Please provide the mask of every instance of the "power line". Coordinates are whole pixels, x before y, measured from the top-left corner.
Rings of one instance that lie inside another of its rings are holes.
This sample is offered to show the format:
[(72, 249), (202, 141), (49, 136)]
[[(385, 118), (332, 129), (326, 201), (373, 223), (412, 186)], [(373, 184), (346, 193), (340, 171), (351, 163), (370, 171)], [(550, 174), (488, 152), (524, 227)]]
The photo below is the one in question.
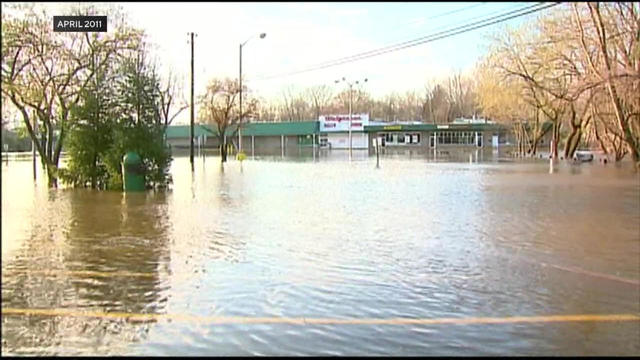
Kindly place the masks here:
[[(414, 42), (423, 39), (427, 37), (434, 36), (452, 30), (447, 30), (423, 37), (389, 45), (373, 50), (371, 50), (342, 58), (332, 60), (323, 62), (313, 66), (319, 66), (352, 58), (379, 51), (390, 48), (392, 48), (408, 43)], [(506, 13), (502, 14), (481, 21), (487, 21), (494, 18), (504, 16), (514, 12), (521, 11), (527, 8), (531, 8), (539, 5), (530, 5), (516, 10), (512, 10)], [(461, 25), (463, 26), (469, 26), (468, 25)]]
[(440, 17), (457, 13), (472, 9), (473, 8), (484, 5), (487, 3), (485, 2), (480, 2), (482, 3), (477, 3), (467, 7), (459, 9), (436, 15), (432, 16), (423, 20), (430, 20), (435, 19)]
[[(470, 18), (463, 20), (466, 21), (473, 21), (485, 17), (489, 16), (493, 16), (500, 13), (504, 11), (521, 10), (529, 7), (533, 5), (529, 5), (521, 3), (516, 3), (515, 6), (512, 6), (498, 10), (494, 11), (488, 13), (470, 17)], [(523, 5), (525, 6), (520, 6)]]
[(472, 23), (460, 26), (416, 39), (396, 44), (338, 59), (317, 64), (309, 68), (297, 71), (269, 76), (259, 77), (253, 80), (266, 80), (298, 74), (322, 69), (372, 57), (381, 55), (386, 53), (400, 50), (456, 35), (462, 33), (503, 22), (518, 17), (526, 15), (546, 9), (561, 4), (556, 2), (549, 4), (535, 4), (530, 6), (507, 12), (503, 14)]
[(482, 3), (477, 3), (470, 6), (467, 6), (463, 8), (457, 9), (443, 13), (437, 14), (433, 16), (425, 18), (418, 18), (420, 19), (410, 21), (395, 29), (394, 30), (393, 32), (398, 32), (396, 31), (410, 25), (415, 24), (426, 21), (427, 20), (431, 20), (439, 18), (445, 16), (469, 10), (475, 8), (479, 6), (486, 5), (486, 2), (480, 2)]
[[(449, 15), (466, 11), (477, 7), (482, 6), (487, 4), (487, 2), (479, 2), (463, 8), (460, 8), (442, 13), (437, 14), (426, 18), (419, 18), (419, 19), (410, 21), (402, 26), (396, 28), (394, 32), (409, 25), (421, 22), (427, 20), (431, 20)], [(257, 81), (274, 78), (275, 77), (280, 77), (280, 75), (275, 75), (271, 76), (267, 75), (268, 76), (259, 76), (253, 79), (248, 79), (244, 82), (253, 81)], [(504, 10), (504, 9), (492, 12), (488, 14), (472, 17), (466, 20), (473, 20), (488, 15), (492, 15)], [(339, 61), (345, 58), (340, 59), (336, 59), (317, 64), (312, 66), (319, 66), (324, 64)], [(399, 44), (395, 43), (384, 47), (391, 47), (396, 46)], [(282, 76), (288, 76), (284, 72)], [(511, 6), (510, 9), (514, 9)]]
[[(482, 21), (486, 21), (489, 19), (494, 18), (491, 16), (497, 16), (495, 17), (503, 16), (510, 13), (512, 11), (521, 11), (526, 8), (530, 8), (538, 5), (531, 5), (519, 6), (523, 4), (516, 4), (516, 6), (512, 6), (505, 9), (504, 8), (499, 10), (476, 16), (463, 20), (468, 22), (473, 21), (484, 18), (490, 16), (491, 18), (488, 18)], [(411, 40), (401, 40), (403, 41), (398, 40), (395, 45), (390, 45), (384, 47), (389, 47), (398, 46), (399, 43), (404, 43), (412, 41), (416, 41), (416, 39)], [(465, 9), (458, 9), (461, 10), (467, 10), (472, 8), (476, 6), (472, 6)], [(434, 30), (435, 26), (428, 29), (429, 31)], [(482, 5), (487, 3), (479, 3), (478, 5)], [(412, 37), (419, 36), (417, 35), (413, 35)], [(433, 18), (439, 17), (438, 15)], [(444, 13), (439, 15), (445, 15)], [(428, 18), (424, 20), (432, 19)], [(465, 24), (461, 26), (466, 26)]]
[[(510, 11), (496, 16), (495, 16), (469, 24), (467, 24), (439, 32), (415, 39), (364, 52), (357, 54), (341, 58), (316, 64), (307, 69), (286, 73), (270, 76), (258, 78), (254, 80), (263, 80), (286, 76), (293, 75), (310, 71), (323, 69), (331, 66), (340, 65), (349, 62), (374, 56), (408, 47), (407, 45), (415, 44), (416, 45), (423, 43), (424, 40), (432, 37), (436, 37), (450, 32), (495, 19), (534, 8), (539, 6), (541, 4), (536, 4)], [(524, 13), (522, 14), (518, 14), (517, 16), (528, 14)], [(501, 21), (505, 21), (511, 18), (507, 18)], [(491, 23), (483, 25), (486, 26), (491, 25)]]
[[(317, 64), (314, 66), (319, 66), (354, 58), (363, 56), (372, 53), (376, 53), (384, 50), (396, 48), (408, 44), (418, 42), (425, 39), (447, 33), (455, 30), (469, 26), (474, 25), (475, 23), (458, 26), (452, 29), (444, 30), (436, 33), (411, 40), (383, 47), (378, 49), (372, 50), (342, 58), (338, 59)], [(502, 14), (478, 21), (476, 23), (480, 23), (488, 21), (508, 15), (530, 9), (539, 6), (539, 4), (534, 4), (526, 7), (520, 8), (516, 10), (512, 10)]]

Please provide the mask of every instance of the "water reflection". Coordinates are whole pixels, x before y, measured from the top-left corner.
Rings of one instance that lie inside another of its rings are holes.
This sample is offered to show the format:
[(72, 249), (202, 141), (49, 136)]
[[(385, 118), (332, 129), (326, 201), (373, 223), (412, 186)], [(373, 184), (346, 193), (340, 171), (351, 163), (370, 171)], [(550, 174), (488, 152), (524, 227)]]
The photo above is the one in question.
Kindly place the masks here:
[[(640, 287), (633, 282), (616, 281), (616, 277), (638, 281), (640, 250), (640, 178), (628, 169), (590, 164), (551, 163), (553, 175), (545, 161), (505, 161), (500, 153), (473, 151), (460, 154), (382, 153), (378, 169), (375, 155), (354, 151), (354, 161), (348, 162), (348, 152), (321, 152), (292, 162), (276, 153), (273, 158), (247, 159), (242, 164), (232, 159), (222, 166), (215, 155), (195, 162), (192, 173), (188, 157), (177, 157), (171, 168), (175, 183), (169, 193), (126, 194), (77, 190), (44, 191), (24, 184), (24, 178), (3, 171), (3, 242), (15, 240), (17, 250), (3, 253), (3, 308), (79, 309), (106, 312), (186, 314), (197, 317), (216, 316), (350, 318), (424, 318), (640, 313)], [(2, 352), (14, 354), (262, 355), (568, 355), (637, 354), (640, 350), (640, 322), (604, 322), (448, 325), (363, 325), (215, 324), (165, 320), (141, 324), (117, 320), (3, 315)], [(4, 227), (28, 218), (23, 227)], [(58, 273), (37, 273), (54, 268)]]
[[(167, 195), (163, 193), (129, 194), (83, 190), (50, 190), (47, 202), (39, 205), (49, 207), (54, 211), (39, 218), (34, 225), (35, 231), (13, 258), (3, 262), (2, 295), (4, 308), (29, 309), (76, 309), (80, 311), (154, 313), (162, 312), (166, 302), (166, 268), (170, 260), (167, 242)], [(29, 353), (35, 348), (46, 354), (69, 355), (97, 351), (111, 354), (128, 341), (139, 341), (148, 330), (147, 325), (130, 326), (123, 320), (106, 320), (66, 317), (10, 317), (3, 317), (3, 352), (16, 354)], [(24, 336), (25, 330), (33, 335)]]

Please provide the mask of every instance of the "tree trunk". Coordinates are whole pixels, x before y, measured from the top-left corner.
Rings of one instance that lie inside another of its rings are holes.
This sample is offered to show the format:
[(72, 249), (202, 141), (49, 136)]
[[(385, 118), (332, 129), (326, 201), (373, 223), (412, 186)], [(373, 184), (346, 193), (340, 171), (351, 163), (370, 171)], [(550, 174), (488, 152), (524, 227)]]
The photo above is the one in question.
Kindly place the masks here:
[(524, 125), (520, 124), (519, 134), (520, 132), (519, 141), (520, 146), (519, 151), (519, 155), (520, 157), (524, 157), (526, 153), (526, 142), (525, 131)]
[(56, 143), (56, 146), (53, 152), (53, 162), (56, 166), (57, 167), (59, 163), (59, 161), (61, 154), (62, 146), (66, 133), (64, 129), (64, 127), (60, 128), (60, 133)]
[(42, 151), (40, 152), (42, 169), (46, 170), (47, 163), (46, 165), (47, 153), (47, 135), (46, 126), (45, 128), (43, 124), (43, 131), (40, 132), (40, 144)]
[(628, 147), (628, 149), (632, 156), (634, 163), (640, 162), (640, 144), (637, 143), (632, 133), (629, 125), (628, 118), (626, 118), (622, 108), (621, 100), (618, 96), (616, 87), (609, 78), (607, 83), (607, 87), (614, 107), (616, 118), (618, 120), (618, 124), (623, 132), (624, 136), (624, 140)]
[(94, 153), (92, 165), (92, 169), (91, 174), (92, 172), (91, 179), (91, 188), (94, 189), (97, 187), (97, 182), (96, 178), (97, 172), (97, 154), (95, 151)]
[(572, 158), (576, 151), (580, 143), (582, 135), (582, 130), (578, 129), (577, 133), (574, 140), (573, 144), (570, 149), (569, 153), (569, 157)]
[(227, 160), (227, 145), (223, 136), (220, 140), (220, 146), (221, 162), (226, 162)]
[(519, 124), (517, 125), (514, 133), (515, 133), (517, 145), (517, 156), (520, 158), (523, 152), (522, 143), (522, 132), (521, 125)]
[(593, 130), (594, 136), (604, 154), (608, 156), (609, 154), (607, 147), (602, 138), (598, 132), (598, 127), (597, 118), (593, 117)]
[(49, 131), (50, 123), (43, 121), (43, 129), (39, 131), (40, 137), (40, 141), (38, 141), (35, 131), (37, 130), (30, 124), (32, 119), (35, 121), (37, 127), (38, 115), (34, 112), (32, 118), (30, 118), (26, 107), (19, 102), (14, 95), (10, 95), (9, 98), (22, 114), (24, 123), (40, 157), (41, 161), (42, 169), (47, 171), (48, 185), (51, 187), (57, 187), (57, 163), (53, 164), (49, 155), (51, 154), (51, 144), (50, 146), (52, 130)]
[(53, 131), (53, 127), (49, 122), (46, 127), (47, 134), (46, 143), (46, 157), (49, 162), (53, 157), (52, 156)]
[(47, 166), (46, 171), (47, 169), (48, 186), (52, 188), (57, 188), (57, 170), (56, 172), (57, 167), (52, 164), (48, 162), (47, 161)]
[(530, 156), (532, 152), (534, 145), (533, 141), (529, 136), (529, 132), (528, 132), (526, 127), (523, 125), (523, 135), (526, 147), (526, 155)]
[(539, 141), (541, 137), (540, 132), (541, 132), (539, 128), (540, 127), (538, 118), (536, 116), (536, 120), (534, 124), (533, 132), (532, 137), (531, 152), (531, 156), (535, 157), (537, 150), (537, 146)]
[(619, 138), (619, 143), (618, 141), (617, 145), (614, 139), (615, 159), (616, 162), (620, 162), (624, 157), (627, 153), (627, 150), (625, 150), (625, 142), (623, 138)]
[(551, 153), (552, 159), (556, 160), (558, 157), (558, 147), (560, 128), (560, 124), (557, 123), (557, 121), (554, 121), (553, 128), (552, 144)]
[(573, 151), (570, 150), (573, 148), (575, 152), (575, 149), (576, 145), (573, 144), (574, 138), (578, 133), (579, 129), (579, 127), (575, 125), (572, 120), (571, 125), (571, 132), (565, 143), (564, 154), (565, 158), (567, 159), (571, 158)]

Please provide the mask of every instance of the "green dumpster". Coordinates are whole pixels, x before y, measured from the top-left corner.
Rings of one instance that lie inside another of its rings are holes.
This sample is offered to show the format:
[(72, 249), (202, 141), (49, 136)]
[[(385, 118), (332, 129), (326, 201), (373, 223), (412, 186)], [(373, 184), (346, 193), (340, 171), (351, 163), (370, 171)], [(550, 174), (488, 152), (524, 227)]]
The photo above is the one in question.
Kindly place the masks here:
[(142, 160), (138, 154), (134, 152), (129, 152), (124, 155), (122, 164), (123, 168), (123, 186), (125, 192), (130, 191), (145, 191), (144, 170)]

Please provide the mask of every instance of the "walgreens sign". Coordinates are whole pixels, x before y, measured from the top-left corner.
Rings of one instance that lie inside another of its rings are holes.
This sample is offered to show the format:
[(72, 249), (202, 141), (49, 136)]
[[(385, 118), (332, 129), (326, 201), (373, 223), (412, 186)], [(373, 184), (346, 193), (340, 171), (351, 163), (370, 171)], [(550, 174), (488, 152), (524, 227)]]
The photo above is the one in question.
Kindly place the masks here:
[[(345, 115), (325, 115), (319, 117), (320, 127), (320, 132), (330, 132), (349, 131), (349, 114)], [(351, 121), (351, 131), (363, 131), (365, 126), (369, 124), (369, 114), (352, 114)]]

